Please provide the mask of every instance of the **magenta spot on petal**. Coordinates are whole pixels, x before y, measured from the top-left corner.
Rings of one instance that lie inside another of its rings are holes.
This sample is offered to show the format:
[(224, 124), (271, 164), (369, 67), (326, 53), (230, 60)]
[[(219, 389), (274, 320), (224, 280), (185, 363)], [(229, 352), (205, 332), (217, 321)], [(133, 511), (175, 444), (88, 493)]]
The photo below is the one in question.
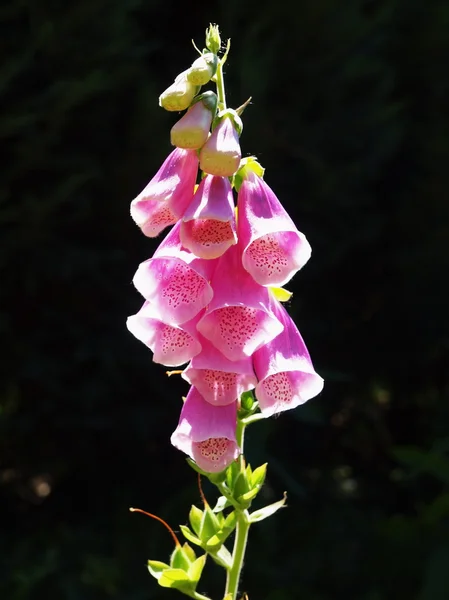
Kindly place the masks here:
[(221, 337), (225, 342), (228, 348), (231, 352), (237, 349), (242, 349), (256, 334), (258, 330), (257, 310), (249, 307), (234, 306), (217, 309), (214, 313), (216, 317)]
[(237, 377), (236, 373), (229, 373), (217, 370), (205, 369), (202, 373), (203, 384), (205, 384), (214, 395), (216, 397), (220, 399), (224, 397), (233, 390), (235, 389), (236, 385)]
[(219, 244), (234, 239), (232, 227), (229, 221), (221, 221), (213, 219), (195, 219), (191, 224), (189, 228), (190, 235), (193, 241), (206, 247), (209, 247), (215, 244)]
[(280, 405), (284, 405), (289, 403), (294, 395), (290, 380), (286, 372), (279, 372), (268, 377), (263, 381), (262, 385), (266, 401), (272, 401), (269, 403)]
[(177, 263), (173, 268), (162, 290), (162, 297), (173, 310), (184, 304), (185, 305), (196, 301), (198, 297), (202, 295), (207, 285), (207, 283), (204, 278), (190, 268), (187, 264)]
[(264, 277), (269, 278), (278, 275), (282, 275), (289, 266), (289, 262), (287, 254), (273, 234), (268, 234), (256, 240), (247, 248), (246, 253), (253, 263), (254, 268), (258, 270)]
[(210, 438), (203, 441), (194, 443), (194, 445), (201, 456), (208, 461), (212, 463), (218, 463), (222, 458), (228, 451), (232, 443), (227, 438), (221, 437), (219, 438)]
[(165, 325), (160, 332), (161, 353), (165, 355), (176, 352), (182, 349), (190, 347), (192, 345), (193, 339), (190, 334), (180, 329)]

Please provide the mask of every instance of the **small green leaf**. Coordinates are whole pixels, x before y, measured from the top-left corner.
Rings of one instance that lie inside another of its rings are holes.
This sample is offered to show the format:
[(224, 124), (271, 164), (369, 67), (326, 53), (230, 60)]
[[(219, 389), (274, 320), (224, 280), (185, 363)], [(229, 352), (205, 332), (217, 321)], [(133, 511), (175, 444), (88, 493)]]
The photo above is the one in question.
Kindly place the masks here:
[(180, 525), (180, 527), (181, 531), (186, 539), (190, 542), (196, 545), (201, 546), (202, 546), (202, 543), (200, 539), (194, 535), (192, 531), (186, 526), (184, 525)]
[(257, 486), (261, 487), (263, 484), (265, 480), (267, 468), (267, 463), (265, 463), (255, 469), (250, 480), (253, 487)]
[(285, 506), (286, 501), (287, 497), (286, 493), (284, 491), (284, 496), (282, 500), (279, 501), (255, 511), (250, 515), (249, 519), (251, 523), (259, 522), (270, 516), (276, 512), (281, 508)]
[(196, 559), (190, 566), (188, 574), (191, 581), (196, 585), (200, 579), (206, 561), (207, 555), (205, 554)]
[(216, 504), (214, 508), (213, 507), (213, 512), (216, 513), (222, 512), (224, 509), (230, 506), (230, 502), (224, 496), (220, 496), (218, 499)]
[(232, 556), (228, 549), (223, 545), (222, 545), (218, 552), (214, 553), (210, 553), (210, 555), (215, 562), (221, 566), (223, 566), (228, 569), (232, 566)]
[(237, 500), (240, 504), (246, 508), (250, 505), (251, 501), (256, 497), (259, 492), (261, 488), (260, 486), (256, 486), (244, 494), (243, 494), (237, 498)]
[(216, 534), (210, 538), (206, 541), (205, 548), (208, 552), (213, 552), (218, 551), (221, 546), (222, 546), (222, 542), (218, 535)]
[(281, 302), (286, 302), (290, 300), (293, 294), (293, 292), (291, 292), (284, 288), (280, 287), (269, 287), (270, 290), (278, 301)]
[(152, 560), (148, 560), (147, 564), (150, 574), (158, 580), (161, 576), (163, 571), (170, 568), (171, 567), (167, 564), (159, 561)]
[(189, 520), (192, 528), (194, 532), (198, 535), (199, 535), (201, 525), (201, 521), (203, 516), (203, 511), (196, 507), (197, 506), (192, 505), (189, 515)]

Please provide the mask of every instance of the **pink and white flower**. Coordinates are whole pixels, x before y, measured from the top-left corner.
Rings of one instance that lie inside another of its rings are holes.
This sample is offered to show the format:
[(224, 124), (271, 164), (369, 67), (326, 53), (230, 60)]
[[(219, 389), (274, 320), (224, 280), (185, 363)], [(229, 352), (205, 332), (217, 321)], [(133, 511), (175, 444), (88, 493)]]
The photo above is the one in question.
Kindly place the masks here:
[(171, 437), (171, 443), (177, 448), (192, 458), (204, 472), (219, 472), (225, 469), (239, 456), (240, 452), (236, 439), (237, 402), (223, 406), (215, 406), (207, 402), (201, 395), (195, 387), (191, 387), (183, 406), (177, 428)]
[(277, 198), (274, 193), (264, 180), (249, 169), (245, 174), (238, 196), (238, 230), (239, 242), (243, 247), (242, 261), (244, 267), (259, 284), (266, 286), (281, 286), (288, 282), (295, 273), (306, 264), (311, 254), (311, 247), (303, 233), (299, 232), (294, 223)]
[(156, 237), (165, 228), (176, 223), (184, 213), (193, 196), (198, 168), (198, 159), (195, 150), (176, 148), (166, 159), (154, 177), (144, 189), (131, 203), (131, 216), (147, 237)]
[(273, 311), (277, 318), (283, 325), (283, 330), (279, 335), (256, 351), (253, 356), (254, 369), (259, 382), (255, 390), (261, 411), (267, 417), (285, 410), (294, 408), (312, 398), (321, 392), (323, 388), (323, 380), (315, 371), (310, 356), (303, 340), (295, 324), (282, 305), (273, 298), (272, 303)]

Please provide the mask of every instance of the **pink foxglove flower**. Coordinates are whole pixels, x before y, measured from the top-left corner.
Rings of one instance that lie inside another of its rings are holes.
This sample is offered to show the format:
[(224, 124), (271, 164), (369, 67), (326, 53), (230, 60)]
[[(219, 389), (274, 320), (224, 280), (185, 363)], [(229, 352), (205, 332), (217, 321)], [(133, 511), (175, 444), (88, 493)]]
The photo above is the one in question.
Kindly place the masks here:
[(242, 393), (255, 388), (257, 382), (250, 357), (236, 361), (230, 361), (222, 354), (204, 337), (200, 335), (199, 340), (203, 349), (192, 360), (181, 376), (191, 384), (195, 386), (206, 401), (217, 406), (230, 404), (236, 401)]
[(262, 413), (267, 417), (285, 410), (292, 409), (319, 394), (323, 387), (323, 380), (315, 371), (310, 356), (302, 338), (295, 324), (281, 304), (273, 299), (273, 311), (284, 327), (283, 331), (274, 339), (255, 352), (253, 356), (254, 369), (259, 382), (256, 387), (256, 394)]
[(201, 334), (211, 341), (214, 346), (231, 361), (241, 360), (251, 355), (256, 350), (273, 339), (282, 331), (283, 327), (270, 308), (270, 298), (268, 289), (256, 284), (252, 278), (242, 267), (240, 245), (233, 246), (219, 259), (211, 283), (214, 293), (213, 297), (197, 326)]
[(183, 246), (199, 257), (207, 259), (217, 258), (223, 254), (229, 247), (237, 242), (234, 202), (231, 184), (227, 178), (207, 175), (201, 182), (183, 217), (180, 232), (180, 236)]
[(240, 452), (236, 440), (236, 420), (237, 402), (224, 406), (215, 406), (205, 401), (196, 388), (191, 387), (183, 406), (177, 428), (171, 437), (171, 443), (177, 448), (193, 458), (199, 467), (207, 472), (219, 472), (226, 468), (239, 456)]
[(198, 149), (202, 147), (208, 138), (212, 120), (215, 115), (217, 103), (217, 98), (215, 94), (209, 91), (195, 99), (195, 103), (191, 106), (183, 117), (172, 127), (170, 136), (172, 145), (182, 148), (191, 149)]
[(225, 116), (215, 128), (200, 152), (200, 167), (206, 173), (217, 176), (228, 177), (233, 175), (237, 170), (239, 166), (241, 158), (241, 151), (239, 141), (239, 135), (231, 118)]
[(198, 159), (195, 150), (176, 149), (169, 155), (153, 178), (140, 194), (131, 202), (131, 216), (147, 237), (156, 237), (165, 228), (176, 223), (182, 216), (193, 196), (198, 167)]
[(197, 258), (192, 254), (183, 249), (179, 237), (180, 222), (177, 223), (162, 242), (152, 258), (140, 264), (133, 280), (136, 289), (155, 307), (162, 321), (168, 324), (181, 324), (192, 319), (211, 301), (213, 294), (212, 288), (209, 281), (216, 265), (216, 261), (209, 261)]
[(198, 339), (198, 333), (196, 329), (196, 324), (201, 314), (201, 312), (192, 320), (185, 323), (181, 326), (164, 323), (154, 306), (146, 301), (139, 311), (127, 319), (127, 328), (133, 335), (151, 349), (154, 354), (153, 361), (170, 367), (179, 366), (188, 362), (201, 351), (202, 347)]
[(303, 233), (298, 231), (295, 225), (271, 189), (261, 177), (250, 171), (244, 174), (244, 179), (238, 194), (238, 236), (243, 249), (242, 261), (244, 267), (259, 284), (267, 286), (282, 286), (309, 260), (311, 253), (311, 247)]

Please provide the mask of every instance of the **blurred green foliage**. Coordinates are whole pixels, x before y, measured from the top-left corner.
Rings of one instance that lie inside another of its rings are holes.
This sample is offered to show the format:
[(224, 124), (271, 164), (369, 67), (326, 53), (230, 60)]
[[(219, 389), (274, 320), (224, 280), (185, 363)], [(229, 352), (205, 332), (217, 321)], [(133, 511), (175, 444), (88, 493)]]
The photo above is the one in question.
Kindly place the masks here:
[[(176, 117), (159, 110), (156, 98), (195, 57), (190, 38), (200, 44), (209, 21), (220, 23), (223, 35), (233, 40), (226, 71), (229, 103), (236, 107), (252, 95), (253, 103), (244, 114), (243, 152), (257, 154), (266, 170), (266, 178), (313, 245), (313, 259), (288, 287), (295, 293), (289, 309), (304, 334), (318, 370), (327, 379), (324, 394), (298, 410), (252, 428), (247, 437), (252, 464), (270, 461), (264, 501), (275, 501), (286, 488), (290, 507), (252, 529), (243, 582), (251, 597), (269, 600), (446, 600), (449, 596), (449, 290), (446, 282), (449, 269), (449, 4), (444, 0), (347, 0), (305, 0), (294, 4), (231, 0), (218, 6), (147, 0), (80, 0), (75, 3), (9, 0), (0, 7), (0, 131), (2, 163), (0, 186), (0, 330), (3, 343), (0, 384), (0, 597), (9, 600), (167, 599), (174, 593), (158, 589), (145, 570), (146, 558), (166, 560), (171, 547), (167, 533), (155, 523), (126, 511), (132, 504), (160, 514), (174, 526), (186, 522), (190, 504), (199, 500), (193, 477), (182, 456), (168, 444), (186, 387), (152, 363), (150, 353), (125, 330), (125, 320), (142, 302), (130, 283), (137, 264), (151, 255), (158, 243), (144, 238), (129, 218), (129, 203), (152, 176), (170, 149), (168, 132)], [(213, 567), (203, 587), (218, 597), (222, 589), (221, 573)]]

